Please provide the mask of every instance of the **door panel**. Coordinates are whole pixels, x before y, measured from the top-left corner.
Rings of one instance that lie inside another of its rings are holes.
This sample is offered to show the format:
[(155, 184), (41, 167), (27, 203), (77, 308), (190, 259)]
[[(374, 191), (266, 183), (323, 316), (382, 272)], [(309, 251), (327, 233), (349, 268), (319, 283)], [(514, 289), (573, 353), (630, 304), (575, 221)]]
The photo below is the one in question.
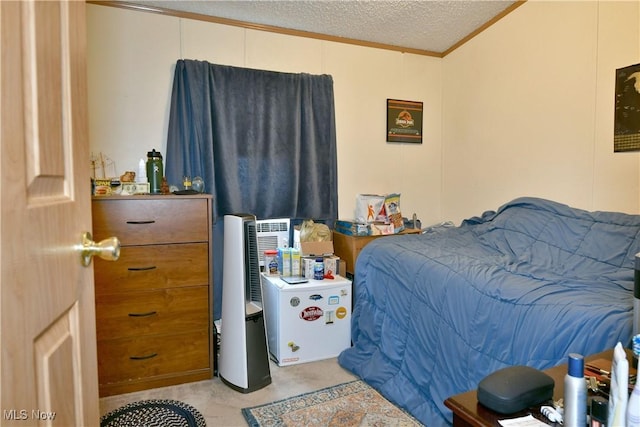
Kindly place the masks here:
[(2, 425), (99, 425), (93, 267), (81, 267), (79, 248), (83, 231), (91, 231), (85, 49), (86, 50), (85, 4), (81, 1), (0, 1), (1, 76), (0, 137), (0, 306), (1, 368), (0, 405)]

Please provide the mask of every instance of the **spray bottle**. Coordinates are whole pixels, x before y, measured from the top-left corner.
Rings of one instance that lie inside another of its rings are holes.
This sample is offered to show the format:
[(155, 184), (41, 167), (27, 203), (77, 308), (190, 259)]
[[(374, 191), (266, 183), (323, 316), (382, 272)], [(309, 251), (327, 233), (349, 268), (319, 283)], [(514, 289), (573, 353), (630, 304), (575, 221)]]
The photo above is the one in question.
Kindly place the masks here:
[(584, 359), (582, 355), (574, 353), (568, 355), (568, 371), (564, 379), (564, 426), (569, 427), (584, 427), (587, 423), (587, 387), (584, 375)]

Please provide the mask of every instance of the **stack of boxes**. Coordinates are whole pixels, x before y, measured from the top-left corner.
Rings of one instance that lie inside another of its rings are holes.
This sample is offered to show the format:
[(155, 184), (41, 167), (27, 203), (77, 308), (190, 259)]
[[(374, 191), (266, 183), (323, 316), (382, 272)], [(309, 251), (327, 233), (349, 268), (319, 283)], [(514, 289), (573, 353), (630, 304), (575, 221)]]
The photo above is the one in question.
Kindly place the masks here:
[[(317, 258), (322, 257), (324, 265), (324, 274), (339, 275), (345, 276), (346, 272), (346, 264), (338, 256), (334, 255), (333, 241), (324, 241), (322, 242), (301, 242), (300, 249), (290, 248), (277, 248), (277, 261), (278, 265), (277, 274), (284, 277), (297, 276), (313, 279), (314, 264)], [(273, 274), (268, 272), (265, 268), (265, 274)]]

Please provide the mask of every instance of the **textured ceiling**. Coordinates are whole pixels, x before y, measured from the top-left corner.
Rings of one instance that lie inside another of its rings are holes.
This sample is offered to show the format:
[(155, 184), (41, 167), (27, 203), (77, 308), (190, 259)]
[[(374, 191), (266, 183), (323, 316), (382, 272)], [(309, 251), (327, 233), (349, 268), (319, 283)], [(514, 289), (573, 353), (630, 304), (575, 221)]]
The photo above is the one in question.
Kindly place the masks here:
[(438, 53), (444, 52), (513, 5), (514, 1), (500, 0), (368, 0), (300, 0), (296, 1), (270, 0), (247, 1), (203, 0), (197, 1), (175, 0), (134, 0), (126, 3), (157, 7), (171, 10), (194, 13), (257, 24), (344, 38)]

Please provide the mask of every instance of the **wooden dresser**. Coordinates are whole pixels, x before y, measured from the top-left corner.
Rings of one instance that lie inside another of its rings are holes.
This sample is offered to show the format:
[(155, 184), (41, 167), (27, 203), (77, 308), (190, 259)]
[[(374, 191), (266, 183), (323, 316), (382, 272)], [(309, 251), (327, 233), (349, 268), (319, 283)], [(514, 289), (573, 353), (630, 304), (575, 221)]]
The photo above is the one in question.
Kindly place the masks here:
[(212, 208), (210, 195), (179, 196), (159, 195), (93, 197), (92, 204), (94, 242), (116, 235), (121, 241), (121, 252), (119, 261), (109, 262), (94, 257), (99, 384), (100, 396), (105, 396), (211, 378), (214, 371), (211, 309), (213, 305), (212, 266)]

